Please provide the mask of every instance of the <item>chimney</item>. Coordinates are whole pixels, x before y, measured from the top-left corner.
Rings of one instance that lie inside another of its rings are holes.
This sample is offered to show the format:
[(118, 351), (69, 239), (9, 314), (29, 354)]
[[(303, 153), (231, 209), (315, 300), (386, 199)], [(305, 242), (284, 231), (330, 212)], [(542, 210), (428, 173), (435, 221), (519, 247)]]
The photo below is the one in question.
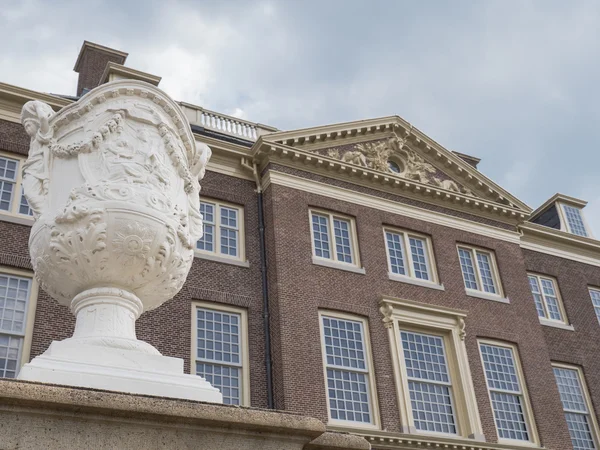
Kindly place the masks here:
[(127, 53), (90, 42), (84, 41), (75, 65), (74, 71), (79, 73), (77, 92), (78, 97), (84, 93), (98, 86), (102, 83), (102, 79), (106, 66), (110, 62), (123, 65), (128, 55)]
[(466, 162), (473, 167), (477, 169), (477, 167), (481, 159), (476, 157), (464, 154), (456, 151), (451, 151), (464, 161)]

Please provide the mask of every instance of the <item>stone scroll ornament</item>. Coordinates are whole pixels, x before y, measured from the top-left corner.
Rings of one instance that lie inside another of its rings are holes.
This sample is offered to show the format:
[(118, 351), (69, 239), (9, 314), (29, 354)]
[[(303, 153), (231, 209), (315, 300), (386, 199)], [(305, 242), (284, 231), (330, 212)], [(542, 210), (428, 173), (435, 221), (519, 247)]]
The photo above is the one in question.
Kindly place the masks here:
[(22, 368), (19, 379), (215, 402), (222, 402), (222, 395), (200, 376), (183, 374), (183, 360), (164, 356), (153, 346), (136, 338), (135, 321), (144, 312), (157, 308), (180, 291), (192, 264), (195, 245), (202, 234), (202, 217), (199, 211), (200, 184), (212, 151), (208, 146), (195, 142), (187, 119), (177, 104), (158, 88), (142, 82), (122, 79), (100, 86), (56, 114), (44, 103), (32, 100), (23, 106), (22, 122), (31, 140), (29, 157), (23, 167), (24, 192), (35, 218), (29, 242), (32, 265), (41, 287), (59, 303), (69, 307), (77, 319), (72, 338), (53, 342), (47, 351)]

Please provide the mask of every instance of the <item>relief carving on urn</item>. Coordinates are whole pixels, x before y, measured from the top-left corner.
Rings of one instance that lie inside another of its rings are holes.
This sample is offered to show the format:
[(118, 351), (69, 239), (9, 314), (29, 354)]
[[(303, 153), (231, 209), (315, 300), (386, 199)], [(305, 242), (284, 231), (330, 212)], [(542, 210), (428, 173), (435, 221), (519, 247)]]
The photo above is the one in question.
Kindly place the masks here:
[[(178, 105), (156, 87), (139, 81), (123, 80), (103, 85), (91, 91), (78, 101), (55, 114), (49, 106), (38, 101), (29, 102), (23, 107), (22, 122), (31, 140), (29, 157), (23, 168), (23, 189), (36, 219), (31, 231), (29, 246), (35, 274), (43, 289), (60, 303), (70, 308), (78, 320), (73, 338), (53, 344), (45, 356), (50, 358), (68, 346), (98, 346), (107, 351), (119, 349), (161, 357), (157, 349), (135, 337), (135, 320), (144, 312), (156, 308), (179, 292), (191, 267), (195, 244), (202, 234), (202, 218), (199, 211), (199, 184), (211, 154), (209, 147), (195, 142), (188, 122)], [(24, 377), (35, 369), (30, 363), (22, 372)]]

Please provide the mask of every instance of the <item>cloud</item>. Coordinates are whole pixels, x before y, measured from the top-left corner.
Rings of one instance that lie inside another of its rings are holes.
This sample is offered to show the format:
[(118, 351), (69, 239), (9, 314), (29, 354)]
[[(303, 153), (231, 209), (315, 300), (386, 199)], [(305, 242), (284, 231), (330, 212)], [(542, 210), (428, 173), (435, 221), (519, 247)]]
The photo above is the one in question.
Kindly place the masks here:
[(588, 217), (600, 236), (600, 200), (595, 200), (598, 184), (594, 168), (600, 164), (599, 90), (600, 68), (600, 4), (593, 1), (563, 2), (559, 0), (415, 3), (377, 0), (273, 1), (102, 1), (79, 2), (74, 0), (50, 2), (5, 0), (0, 11), (0, 27), (12, 39), (0, 58), (0, 80), (41, 91), (73, 93), (77, 80), (72, 68), (82, 41), (86, 39), (129, 52), (128, 65), (163, 77), (160, 85), (175, 98), (247, 119), (287, 129), (398, 114), (448, 148), (482, 158), (481, 170), (534, 208), (557, 191), (576, 196), (589, 196)]

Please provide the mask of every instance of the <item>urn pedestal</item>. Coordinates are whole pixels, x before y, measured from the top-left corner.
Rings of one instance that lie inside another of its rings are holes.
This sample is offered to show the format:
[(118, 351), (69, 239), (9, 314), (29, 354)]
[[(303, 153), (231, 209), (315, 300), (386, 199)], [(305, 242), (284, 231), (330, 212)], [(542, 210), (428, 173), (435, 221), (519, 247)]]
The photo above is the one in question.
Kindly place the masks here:
[(54, 114), (48, 106), (39, 102), (29, 102), (23, 107), (22, 121), (31, 139), (30, 156), (23, 168), (24, 190), (36, 220), (32, 228), (29, 245), (34, 271), (43, 289), (61, 304), (68, 306), (77, 319), (73, 337), (51, 344), (45, 353), (35, 358), (21, 369), (19, 379), (137, 393), (222, 403), (222, 395), (200, 376), (183, 374), (183, 360), (161, 355), (154, 347), (136, 338), (135, 322), (142, 313), (156, 308), (179, 292), (191, 267), (195, 244), (202, 234), (202, 218), (199, 212), (199, 181), (203, 176), (211, 149), (195, 142), (188, 122), (178, 105), (156, 87), (142, 82), (123, 80), (103, 85), (91, 91), (75, 103)]

